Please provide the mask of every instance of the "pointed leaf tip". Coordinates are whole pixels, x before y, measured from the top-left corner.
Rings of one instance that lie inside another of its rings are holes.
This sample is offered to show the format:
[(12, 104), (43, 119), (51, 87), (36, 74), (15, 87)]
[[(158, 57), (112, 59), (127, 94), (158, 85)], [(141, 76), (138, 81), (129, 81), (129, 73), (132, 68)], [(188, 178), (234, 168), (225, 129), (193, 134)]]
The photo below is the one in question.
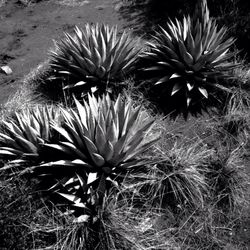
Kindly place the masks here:
[(177, 83), (173, 86), (173, 88), (171, 94), (172, 97), (174, 95), (181, 90), (183, 86), (181, 85), (183, 84)]
[(206, 89), (201, 87), (198, 88), (198, 89), (202, 95), (206, 98), (208, 98), (208, 93)]

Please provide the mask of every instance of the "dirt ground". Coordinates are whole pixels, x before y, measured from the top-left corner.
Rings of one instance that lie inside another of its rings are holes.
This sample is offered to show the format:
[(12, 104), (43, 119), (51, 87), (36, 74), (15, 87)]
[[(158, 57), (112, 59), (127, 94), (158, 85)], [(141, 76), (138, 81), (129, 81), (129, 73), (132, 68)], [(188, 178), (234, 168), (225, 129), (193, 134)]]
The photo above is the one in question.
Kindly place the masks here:
[(63, 36), (63, 32), (68, 32), (72, 31), (75, 25), (81, 26), (88, 22), (91, 23), (101, 22), (112, 25), (117, 25), (122, 28), (122, 22), (119, 18), (117, 11), (117, 5), (114, 0), (32, 0), (0, 0), (0, 66), (8, 65), (12, 69), (13, 73), (8, 76), (0, 73), (0, 105), (6, 101), (9, 95), (15, 91), (15, 85), (18, 79), (20, 79), (48, 57), (48, 51), (53, 45), (53, 39), (57, 39), (61, 36)]

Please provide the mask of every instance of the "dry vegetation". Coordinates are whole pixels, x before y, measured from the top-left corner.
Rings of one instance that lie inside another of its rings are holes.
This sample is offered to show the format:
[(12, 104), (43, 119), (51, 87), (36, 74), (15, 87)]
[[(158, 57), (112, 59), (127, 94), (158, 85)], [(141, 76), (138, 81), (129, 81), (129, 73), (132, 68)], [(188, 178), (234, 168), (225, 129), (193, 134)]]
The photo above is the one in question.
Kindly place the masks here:
[[(130, 37), (125, 34), (117, 36), (115, 28), (110, 30), (104, 25), (88, 25), (81, 31), (77, 29), (57, 44), (49, 59), (24, 78), (18, 90), (1, 108), (0, 146), (0, 227), (0, 249), (98, 249), (102, 250), (129, 249), (139, 250), (188, 249), (249, 249), (249, 198), (250, 98), (249, 87), (250, 79), (249, 66), (243, 61), (229, 60), (236, 54), (228, 50), (233, 40), (227, 42), (211, 34), (204, 44), (197, 38), (208, 26), (212, 28), (205, 0), (198, 8), (203, 14), (196, 13), (191, 19), (169, 24), (169, 33), (163, 29), (145, 45), (142, 41), (135, 48), (130, 46)], [(191, 57), (203, 65), (187, 77), (186, 73)], [(184, 42), (186, 35), (193, 39), (193, 45)], [(211, 97), (221, 98), (218, 103), (208, 102)], [(156, 104), (165, 105), (164, 98), (170, 106), (164, 110)], [(164, 93), (159, 102), (155, 94)], [(216, 69), (207, 77), (213, 65)], [(198, 51), (205, 49), (209, 51), (204, 54)], [(198, 29), (195, 21), (202, 23)], [(219, 37), (224, 31), (217, 30)], [(168, 84), (172, 87), (165, 89)]]

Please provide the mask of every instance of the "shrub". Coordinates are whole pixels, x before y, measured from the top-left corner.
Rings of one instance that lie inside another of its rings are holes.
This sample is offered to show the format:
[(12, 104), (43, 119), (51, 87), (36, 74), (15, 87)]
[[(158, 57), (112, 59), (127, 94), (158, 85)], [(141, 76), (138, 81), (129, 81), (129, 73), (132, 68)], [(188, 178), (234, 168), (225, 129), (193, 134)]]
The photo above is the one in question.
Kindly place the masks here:
[(139, 40), (135, 38), (132, 38), (128, 31), (123, 31), (119, 36), (117, 27), (109, 27), (108, 25), (100, 24), (92, 25), (86, 24), (83, 29), (76, 27), (73, 35), (66, 33), (65, 38), (60, 41), (55, 43), (56, 48), (50, 53), (51, 57), (51, 67), (55, 70), (57, 77), (64, 76), (66, 81), (64, 88), (64, 90), (69, 90), (79, 96), (83, 93), (98, 91), (100, 93), (111, 92), (115, 90), (118, 90), (124, 87), (120, 82), (125, 78), (133, 74), (134, 67), (134, 63), (140, 50)]
[(229, 60), (236, 54), (229, 51), (230, 47), (234, 42), (233, 38), (226, 39), (227, 28), (223, 27), (218, 29), (216, 21), (210, 18), (208, 9), (205, 1), (203, 1), (201, 6), (198, 5), (197, 9), (192, 18), (188, 17), (184, 17), (182, 23), (177, 18), (175, 22), (169, 21), (167, 25), (167, 29), (160, 27), (160, 31), (158, 31), (151, 42), (148, 42), (148, 51), (145, 51), (141, 56), (143, 66), (142, 70), (146, 73), (149, 79), (150, 96), (155, 102), (160, 104), (160, 109), (174, 117), (182, 113), (186, 119), (188, 112), (195, 115), (212, 106), (220, 106), (224, 99), (228, 93), (230, 87), (225, 79), (230, 76), (231, 69), (237, 66)]

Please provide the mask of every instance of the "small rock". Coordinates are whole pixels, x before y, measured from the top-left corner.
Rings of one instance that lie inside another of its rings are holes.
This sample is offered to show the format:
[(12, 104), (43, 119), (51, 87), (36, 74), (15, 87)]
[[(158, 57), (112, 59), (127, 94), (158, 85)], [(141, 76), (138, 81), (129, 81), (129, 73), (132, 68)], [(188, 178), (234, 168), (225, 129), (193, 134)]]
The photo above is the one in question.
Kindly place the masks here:
[(89, 215), (82, 215), (73, 220), (73, 223), (85, 223), (89, 221), (90, 217)]
[(6, 65), (7, 66), (2, 66), (0, 69), (0, 73), (6, 73), (4, 74), (9, 75), (13, 73), (12, 69), (8, 66)]
[(97, 10), (102, 10), (106, 7), (103, 5), (99, 5), (95, 7)]
[(124, 6), (122, 2), (121, 3), (117, 3), (114, 7), (114, 10), (118, 12), (120, 11), (123, 6)]

